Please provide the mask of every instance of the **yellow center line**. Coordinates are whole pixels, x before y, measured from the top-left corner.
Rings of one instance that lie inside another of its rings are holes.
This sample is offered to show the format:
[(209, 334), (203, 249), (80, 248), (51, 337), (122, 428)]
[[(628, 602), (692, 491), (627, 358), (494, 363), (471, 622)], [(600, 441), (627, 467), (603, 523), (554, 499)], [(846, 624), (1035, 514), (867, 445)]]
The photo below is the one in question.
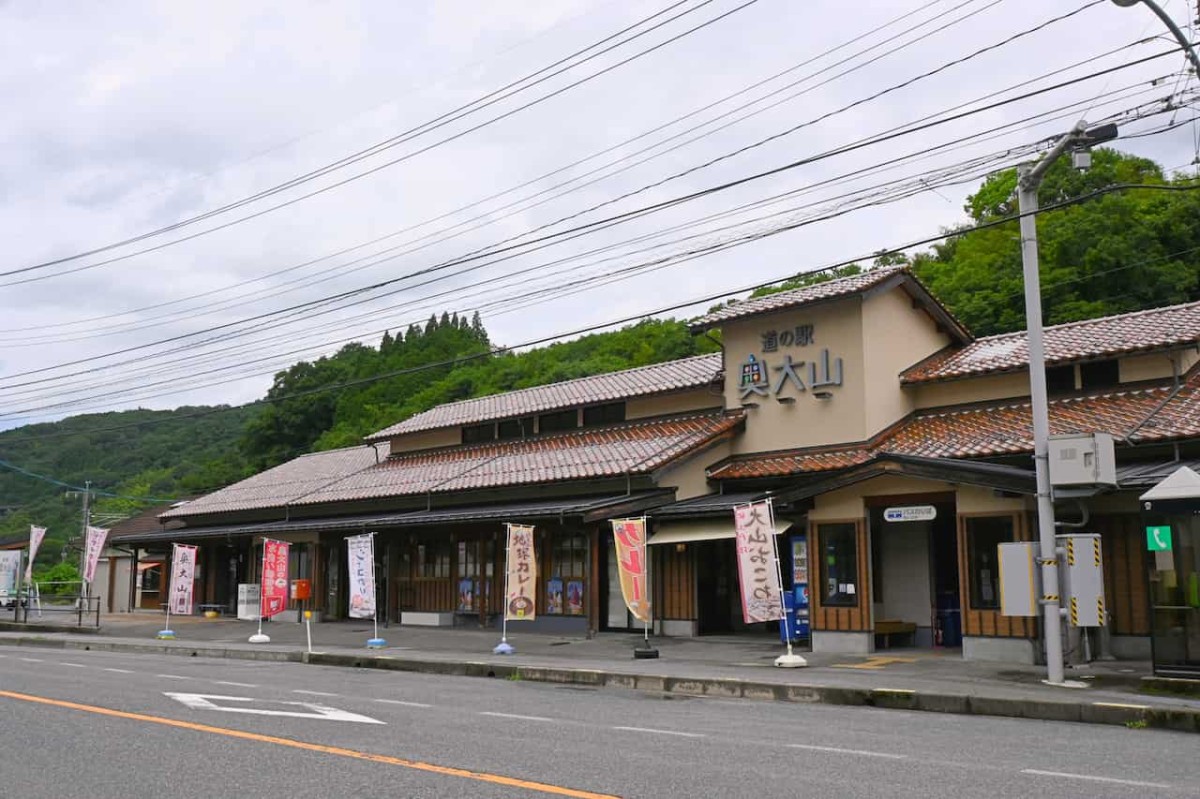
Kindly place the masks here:
[(107, 716), (241, 739), (395, 766), (442, 775), (577, 799), (620, 799), (614, 796), (483, 772), (474, 771), (339, 747), (312, 743), (285, 738), (161, 717), (0, 690), (0, 697), (52, 706)]

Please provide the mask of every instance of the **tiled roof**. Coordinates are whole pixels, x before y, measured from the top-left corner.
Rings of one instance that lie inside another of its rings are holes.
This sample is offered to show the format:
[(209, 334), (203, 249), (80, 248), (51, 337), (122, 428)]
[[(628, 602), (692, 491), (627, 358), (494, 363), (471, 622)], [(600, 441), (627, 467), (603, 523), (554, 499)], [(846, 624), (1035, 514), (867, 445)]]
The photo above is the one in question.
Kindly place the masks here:
[(896, 266), (868, 270), (856, 275), (831, 280), (791, 290), (740, 301), (712, 312), (691, 323), (693, 328), (707, 328), (726, 321), (752, 315), (782, 310), (861, 293), (896, 275), (910, 274), (906, 267)]
[[(1155, 350), (1193, 343), (1200, 339), (1200, 302), (1185, 304), (1054, 326), (1045, 328), (1046, 364), (1055, 364)], [(981, 338), (962, 348), (944, 350), (901, 373), (902, 383), (914, 383), (1026, 369), (1029, 361), (1027, 333), (1021, 332)]]
[(380, 464), (314, 490), (292, 503), (300, 505), (481, 489), (508, 486), (648, 473), (729, 431), (742, 422), (739, 414), (710, 413), (647, 421), (637, 421), (600, 429), (578, 430), (520, 441), (500, 442), (397, 455)]
[[(281, 507), (330, 482), (347, 476), (374, 464), (376, 460), (376, 453), (369, 445), (304, 455), (227, 487), (176, 507), (162, 514), (159, 518), (165, 520), (175, 518), (237, 510)], [(380, 457), (387, 457), (386, 448), (380, 452)]]
[(566, 381), (441, 405), (368, 436), (367, 441), (383, 440), (396, 435), (434, 429), (459, 426), (635, 397), (706, 386), (716, 378), (722, 366), (720, 353), (709, 354)]
[[(709, 472), (715, 479), (737, 479), (775, 477), (835, 470), (864, 463), (877, 454), (889, 453), (937, 458), (999, 457), (1033, 451), (1031, 414), (1029, 402), (1002, 402), (964, 408), (917, 412), (880, 441), (831, 451), (801, 450), (730, 459)], [(1200, 437), (1200, 371), (1189, 378), (1178, 392), (1167, 386), (1056, 400), (1050, 403), (1050, 422), (1052, 435), (1099, 432), (1112, 433), (1120, 442), (1127, 436), (1138, 442)]]

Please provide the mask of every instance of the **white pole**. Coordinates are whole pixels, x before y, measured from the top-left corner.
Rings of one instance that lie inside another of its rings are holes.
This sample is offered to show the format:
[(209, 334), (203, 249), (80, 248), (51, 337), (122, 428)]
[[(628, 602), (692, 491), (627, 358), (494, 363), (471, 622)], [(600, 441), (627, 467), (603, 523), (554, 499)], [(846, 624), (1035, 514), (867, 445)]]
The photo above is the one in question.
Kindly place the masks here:
[(262, 633), (262, 623), (263, 619), (262, 608), (262, 583), (265, 572), (266, 560), (266, 549), (265, 545), (268, 540), (264, 536), (262, 548), (262, 557), (260, 561), (260, 573), (258, 578), (260, 587), (260, 598), (258, 616), (258, 629), (257, 633), (249, 638), (249, 643), (270, 643), (270, 637)]
[(493, 650), (493, 654), (502, 655), (510, 655), (514, 653), (514, 649), (507, 641), (507, 624), (509, 577), (511, 538), (512, 524), (506, 524), (506, 537), (504, 571), (504, 594), (502, 602), (502, 640)]
[(386, 641), (380, 638), (378, 634), (378, 594), (379, 576), (375, 571), (375, 547), (374, 543), (376, 532), (368, 532), (370, 547), (370, 565), (373, 577), (372, 584), (373, 595), (372, 599), (374, 635), (367, 643), (367, 647), (371, 649), (380, 649), (386, 645)]
[(643, 554), (645, 562), (646, 574), (646, 600), (650, 606), (647, 618), (644, 622), (644, 639), (647, 650), (649, 646), (648, 633), (655, 604), (652, 599), (653, 595), (652, 592), (650, 576), (651, 569), (650, 562), (650, 553), (647, 541), (648, 537), (648, 530), (645, 516), (641, 517), (643, 534)]
[(766, 501), (768, 509), (768, 518), (777, 574), (780, 607), (784, 629), (786, 645), (786, 653), (775, 660), (775, 666), (785, 668), (793, 668), (807, 666), (807, 661), (801, 656), (794, 654), (793, 650), (789, 617), (783, 593), (782, 569), (778, 543), (778, 537), (776, 529), (772, 498), (768, 497)]
[(174, 569), (178, 559), (178, 544), (173, 544), (170, 564), (170, 568), (167, 573), (167, 584), (166, 621), (165, 628), (158, 633), (157, 638), (162, 639), (174, 639), (175, 636), (170, 623), (173, 580)]

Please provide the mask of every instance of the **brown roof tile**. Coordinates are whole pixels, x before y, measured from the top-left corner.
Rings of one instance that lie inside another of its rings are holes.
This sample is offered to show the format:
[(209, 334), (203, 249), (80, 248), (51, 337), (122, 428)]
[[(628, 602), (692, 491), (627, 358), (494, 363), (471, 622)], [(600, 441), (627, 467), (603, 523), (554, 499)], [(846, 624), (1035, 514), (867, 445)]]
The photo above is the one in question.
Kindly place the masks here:
[(631, 422), (606, 428), (573, 431), (520, 441), (499, 442), (397, 455), (380, 464), (314, 490), (292, 504), (309, 504), (458, 491), (528, 484), (648, 473), (734, 429), (743, 419), (739, 414), (709, 413), (654, 420)]
[[(841, 469), (865, 462), (876, 454), (893, 453), (938, 458), (969, 458), (1014, 455), (1033, 451), (1030, 402), (996, 402), (964, 408), (921, 411), (906, 419), (893, 432), (873, 444), (847, 447), (841, 450), (799, 450), (792, 452), (745, 456), (722, 464), (709, 473), (715, 479), (738, 479), (785, 476)], [(1200, 372), (1195, 373), (1176, 391), (1166, 386), (1055, 400), (1049, 404), (1052, 435), (1099, 432), (1111, 432), (1119, 441), (1130, 435), (1137, 441), (1167, 440), (1200, 436)]]
[(705, 386), (716, 378), (721, 368), (721, 354), (714, 353), (493, 395), (441, 405), (368, 436), (367, 441), (375, 441), (406, 433), (472, 424), (585, 405)]
[[(1046, 360), (1049, 365), (1162, 349), (1200, 341), (1200, 302), (1186, 304), (1048, 327), (1045, 331)], [(1028, 367), (1027, 333), (1021, 332), (981, 338), (962, 348), (944, 350), (901, 373), (902, 383), (918, 383), (990, 373), (1022, 370)]]
[[(374, 464), (377, 456), (369, 445), (307, 454), (165, 512), (159, 518), (164, 520), (197, 515), (238, 510), (281, 507), (330, 482), (347, 476)], [(379, 455), (384, 458), (387, 453), (385, 448)]]

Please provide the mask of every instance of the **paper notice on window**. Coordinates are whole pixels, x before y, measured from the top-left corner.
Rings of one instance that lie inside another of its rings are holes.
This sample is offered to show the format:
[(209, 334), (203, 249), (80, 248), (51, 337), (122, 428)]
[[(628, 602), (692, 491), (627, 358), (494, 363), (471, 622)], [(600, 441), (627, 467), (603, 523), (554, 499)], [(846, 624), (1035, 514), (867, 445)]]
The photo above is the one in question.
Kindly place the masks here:
[(850, 595), (854, 595), (856, 593), (856, 589), (855, 584), (851, 583), (847, 583), (845, 587), (844, 593), (846, 593)]

